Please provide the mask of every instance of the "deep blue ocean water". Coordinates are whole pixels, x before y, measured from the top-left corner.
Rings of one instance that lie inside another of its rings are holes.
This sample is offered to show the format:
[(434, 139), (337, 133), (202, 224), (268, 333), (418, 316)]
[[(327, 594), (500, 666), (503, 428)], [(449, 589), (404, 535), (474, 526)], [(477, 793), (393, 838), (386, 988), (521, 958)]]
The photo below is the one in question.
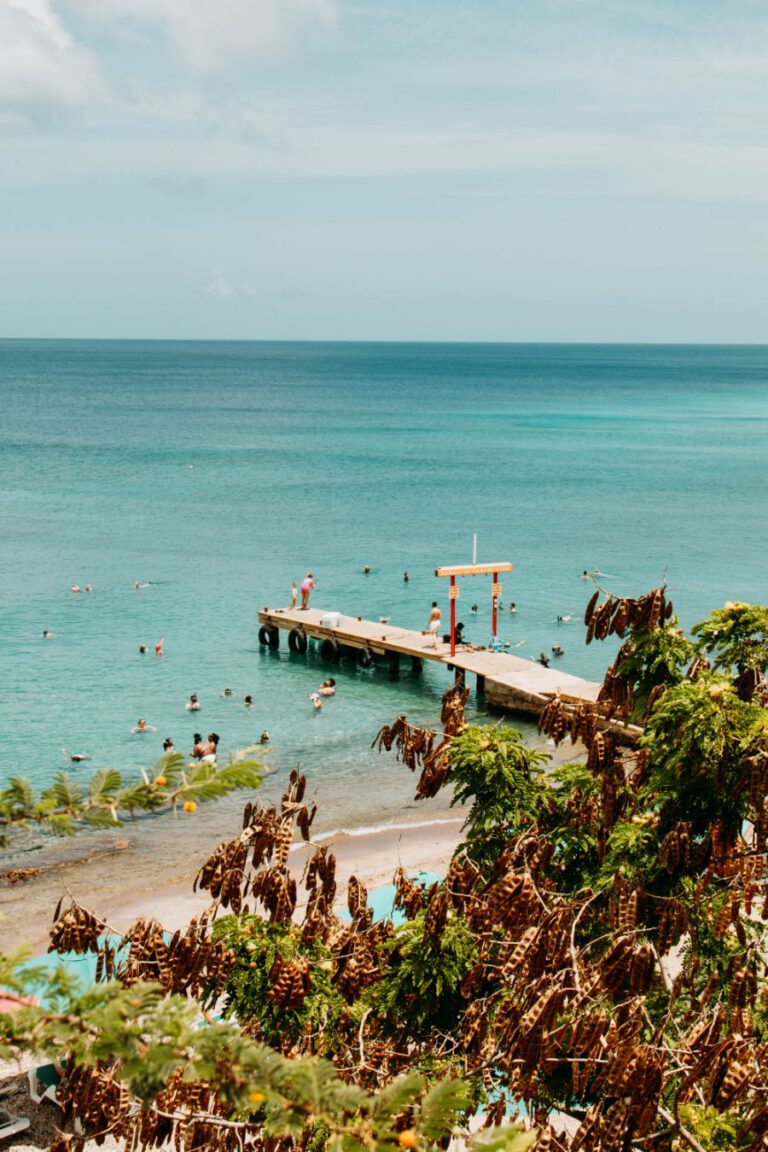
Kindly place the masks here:
[[(338, 696), (317, 715), (306, 698), (328, 671), (313, 659), (263, 652), (257, 642), (257, 608), (287, 605), (291, 581), (315, 572), (317, 606), (423, 628), (433, 597), (447, 610), (446, 588), (432, 576), (435, 565), (469, 561), (476, 531), (479, 560), (512, 560), (516, 571), (503, 580), (502, 602), (517, 601), (518, 614), (502, 616), (502, 636), (531, 658), (560, 641), (566, 670), (598, 678), (613, 653), (607, 645), (584, 646), (580, 616), (592, 588), (579, 578), (583, 569), (599, 568), (617, 593), (640, 594), (666, 578), (682, 623), (689, 625), (726, 600), (767, 601), (768, 349), (761, 347), (544, 346), (0, 341), (1, 715), (5, 775), (22, 771), (41, 784), (65, 765), (62, 746), (130, 773), (153, 763), (167, 734), (186, 752), (194, 730), (220, 732), (224, 749), (246, 745), (266, 727), (272, 736), (271, 765), (280, 773), (299, 762), (329, 805), (327, 826), (391, 820), (413, 788), (407, 772), (369, 749), (375, 731), (402, 710), (424, 721), (435, 720), (447, 674), (430, 668), (419, 682), (341, 668)], [(466, 580), (458, 610), (471, 640), (487, 642), (490, 626), (489, 582)], [(130, 735), (139, 715), (158, 728), (153, 736)], [(193, 716), (183, 708), (189, 693), (197, 692), (204, 707)], [(69, 593), (72, 582), (95, 586), (91, 595)], [(155, 659), (151, 646), (164, 635), (166, 657)], [(250, 712), (239, 703), (246, 691), (257, 701)]]

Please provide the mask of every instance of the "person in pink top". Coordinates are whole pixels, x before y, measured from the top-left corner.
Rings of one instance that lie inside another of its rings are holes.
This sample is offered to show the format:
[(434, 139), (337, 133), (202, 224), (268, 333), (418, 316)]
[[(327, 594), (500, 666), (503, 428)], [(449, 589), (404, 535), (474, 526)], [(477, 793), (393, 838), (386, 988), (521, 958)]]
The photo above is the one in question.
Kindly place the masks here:
[(307, 610), (309, 606), (309, 599), (311, 591), (315, 586), (314, 578), (312, 573), (308, 572), (306, 577), (301, 585), (301, 610)]

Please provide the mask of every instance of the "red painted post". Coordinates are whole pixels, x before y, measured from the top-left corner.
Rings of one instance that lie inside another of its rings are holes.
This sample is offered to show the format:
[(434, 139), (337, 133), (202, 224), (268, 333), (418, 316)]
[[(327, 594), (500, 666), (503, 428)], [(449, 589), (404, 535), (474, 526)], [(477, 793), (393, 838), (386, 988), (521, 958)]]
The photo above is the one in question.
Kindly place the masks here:
[(497, 635), (497, 606), (498, 598), (495, 591), (498, 580), (498, 573), (494, 572), (492, 577), (493, 581), (492, 612), (492, 637), (495, 642)]
[(456, 601), (455, 596), (456, 578), (452, 575), (450, 578), (450, 600), (451, 640), (451, 657), (455, 656), (455, 635), (456, 613)]

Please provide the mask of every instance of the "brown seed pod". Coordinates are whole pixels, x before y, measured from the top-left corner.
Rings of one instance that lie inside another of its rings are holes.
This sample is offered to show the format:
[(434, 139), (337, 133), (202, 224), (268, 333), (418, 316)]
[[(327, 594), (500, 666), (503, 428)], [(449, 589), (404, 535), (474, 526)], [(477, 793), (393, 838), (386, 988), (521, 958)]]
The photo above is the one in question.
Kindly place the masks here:
[(596, 605), (600, 595), (600, 590), (596, 589), (589, 601), (585, 610), (584, 625), (588, 627), (592, 621)]

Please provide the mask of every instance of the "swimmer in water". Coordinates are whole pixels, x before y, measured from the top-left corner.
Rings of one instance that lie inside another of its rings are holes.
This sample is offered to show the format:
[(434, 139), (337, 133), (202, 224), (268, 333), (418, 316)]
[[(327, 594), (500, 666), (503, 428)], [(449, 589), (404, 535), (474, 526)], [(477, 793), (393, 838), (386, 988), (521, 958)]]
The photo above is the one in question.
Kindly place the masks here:
[(219, 740), (219, 736), (214, 732), (208, 734), (207, 751), (202, 757), (202, 761), (210, 763), (215, 763), (216, 759)]
[(93, 589), (92, 585), (89, 583), (85, 585), (84, 591), (87, 593), (92, 593)]
[(147, 652), (147, 646), (143, 644), (142, 643), (139, 647), (139, 653), (142, 654), (146, 654)]
[(510, 614), (516, 614), (517, 611), (515, 602), (510, 602), (509, 606), (509, 610), (508, 608)]
[(406, 583), (410, 582), (409, 581), (409, 574), (407, 570), (406, 570), (403, 575), (403, 581)]
[(156, 656), (164, 656), (163, 646), (164, 644), (164, 639), (163, 637), (155, 644), (154, 648)]
[(547, 655), (542, 651), (538, 658), (538, 662), (544, 667), (549, 667), (549, 659)]
[(318, 688), (317, 693), (322, 696), (329, 697), (335, 695), (336, 689), (336, 683), (334, 678), (327, 678)]
[(163, 743), (163, 752), (167, 755), (171, 754), (175, 752), (174, 742), (172, 738), (166, 738)]
[(227, 687), (222, 691), (222, 697), (226, 698), (233, 696), (233, 692), (231, 688)]
[(61, 750), (63, 756), (70, 762), (77, 763), (91, 760), (91, 756), (87, 754), (70, 753), (64, 747)]
[(370, 566), (366, 565), (363, 570), (363, 574), (369, 575), (371, 571)]
[(263, 731), (260, 737), (260, 741), (259, 742), (263, 745), (270, 743), (270, 737), (268, 731)]
[(478, 606), (477, 604), (473, 604), (470, 610), (471, 612), (476, 614), (478, 611)]
[(193, 736), (193, 749), (191, 753), (192, 758), (200, 760), (206, 752), (207, 748), (207, 742), (203, 741), (201, 733), (195, 733)]
[(46, 639), (55, 638), (55, 634), (50, 631), (46, 629), (42, 633), (42, 638)]
[(189, 701), (188, 701), (185, 706), (187, 710), (191, 711), (195, 711), (200, 710), (200, 703), (197, 694), (194, 693), (190, 695)]
[(156, 727), (151, 725), (147, 725), (146, 721), (142, 718), (139, 718), (135, 727), (131, 729), (131, 734), (138, 734), (156, 732)]
[(552, 645), (552, 652), (556, 657), (560, 657), (564, 655), (564, 651), (558, 642)]
[(557, 623), (565, 623), (573, 621), (573, 616), (570, 614), (557, 615)]
[(82, 590), (78, 584), (72, 584), (70, 589), (72, 593), (80, 593)]
[(590, 579), (588, 571), (586, 569), (582, 571), (581, 578), (582, 580), (586, 580)]
[(252, 707), (254, 702), (251, 694), (246, 694), (243, 700), (244, 706), (248, 707)]
[(309, 695), (309, 698), (312, 702), (314, 708), (317, 712), (322, 709), (322, 701), (318, 693), (313, 693)]

